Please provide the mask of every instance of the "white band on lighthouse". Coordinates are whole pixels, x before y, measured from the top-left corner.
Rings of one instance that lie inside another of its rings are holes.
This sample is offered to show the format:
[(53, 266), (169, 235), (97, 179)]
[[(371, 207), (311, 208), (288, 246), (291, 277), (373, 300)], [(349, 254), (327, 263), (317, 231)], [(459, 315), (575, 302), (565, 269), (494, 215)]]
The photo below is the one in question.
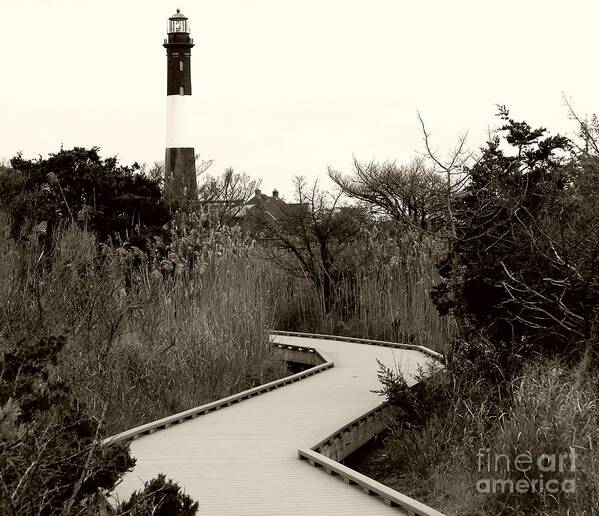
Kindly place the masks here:
[(169, 95), (167, 98), (167, 113), (166, 148), (190, 148), (194, 147), (193, 138), (193, 119), (191, 106), (192, 95)]

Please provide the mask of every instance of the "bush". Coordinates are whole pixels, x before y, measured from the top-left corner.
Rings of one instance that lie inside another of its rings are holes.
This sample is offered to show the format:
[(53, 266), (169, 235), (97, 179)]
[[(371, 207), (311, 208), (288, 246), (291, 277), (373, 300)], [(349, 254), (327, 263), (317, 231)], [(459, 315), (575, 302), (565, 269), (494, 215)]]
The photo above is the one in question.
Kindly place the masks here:
[[(474, 166), (468, 171), (470, 180), (455, 201), (457, 239), (440, 266), (440, 271), (447, 281), (434, 292), (435, 302), (443, 314), (449, 311), (457, 315), (463, 330), (458, 346), (483, 339), (500, 354), (529, 356), (534, 353), (580, 356), (594, 342), (599, 306), (599, 180), (599, 157), (571, 152), (571, 141), (561, 136), (547, 136), (545, 129), (533, 129), (524, 122), (515, 122), (503, 108), (499, 115), (505, 124), (489, 142)], [(500, 375), (509, 382), (518, 371), (510, 365), (501, 368)]]
[(11, 234), (15, 237), (29, 234), (33, 229), (37, 228), (50, 235), (64, 222), (78, 223), (96, 234), (101, 241), (129, 242), (144, 249), (147, 239), (163, 233), (162, 227), (170, 218), (167, 206), (162, 200), (158, 182), (141, 174), (139, 164), (130, 167), (119, 165), (116, 158), (101, 159), (98, 148), (87, 149), (76, 147), (36, 160), (26, 160), (19, 154), (11, 160), (12, 169), (0, 168), (0, 200), (3, 207), (11, 216)]
[(180, 487), (169, 479), (167, 482), (165, 475), (159, 474), (157, 478), (144, 483), (144, 489), (140, 491), (135, 491), (131, 496), (129, 500), (119, 505), (117, 510), (119, 514), (130, 516), (193, 516), (197, 513), (198, 507), (198, 503), (193, 501), (190, 497), (181, 492)]
[(134, 464), (126, 445), (103, 446), (98, 443), (101, 421), (89, 416), (83, 403), (72, 396), (69, 386), (52, 378), (50, 368), (65, 344), (64, 338), (51, 337), (34, 343), (21, 341), (14, 350), (3, 353), (0, 364), (0, 473), (1, 483), (0, 510), (1, 514), (47, 514), (92, 513), (105, 502), (104, 494), (112, 489), (116, 483)]
[[(361, 468), (387, 484), (447, 513), (472, 514), (595, 514), (599, 505), (599, 471), (596, 451), (599, 432), (597, 421), (597, 324), (599, 312), (598, 189), (599, 153), (596, 142), (575, 153), (569, 140), (511, 119), (505, 109), (499, 110), (504, 125), (482, 150), (480, 158), (469, 170), (469, 183), (452, 201), (456, 232), (438, 269), (444, 280), (431, 294), (440, 315), (453, 314), (460, 330), (446, 352), (446, 370), (409, 389), (399, 372), (381, 369), (382, 393), (399, 409), (379, 456), (366, 461)], [(567, 467), (562, 471), (544, 471), (538, 464), (524, 472), (513, 466), (518, 455), (535, 460), (545, 454), (561, 455)], [(576, 481), (575, 493), (562, 489), (555, 493), (538, 485), (542, 473), (544, 482)], [(482, 488), (489, 477), (499, 486), (520, 484), (526, 491), (486, 492)], [(502, 462), (490, 472), (479, 461), (501, 456)], [(576, 450), (576, 467), (570, 470), (565, 453)]]

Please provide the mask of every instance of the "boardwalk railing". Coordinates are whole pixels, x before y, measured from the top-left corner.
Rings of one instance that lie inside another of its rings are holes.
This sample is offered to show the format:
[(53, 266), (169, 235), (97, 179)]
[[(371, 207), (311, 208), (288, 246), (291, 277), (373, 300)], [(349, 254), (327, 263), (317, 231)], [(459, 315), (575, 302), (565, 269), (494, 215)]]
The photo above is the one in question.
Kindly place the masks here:
[(318, 467), (322, 467), (328, 474), (340, 476), (345, 483), (358, 485), (366, 494), (380, 496), (387, 505), (400, 508), (407, 512), (411, 516), (444, 516), (444, 514), (392, 489), (376, 481), (313, 450), (309, 449), (301, 449), (298, 451), (300, 458), (307, 460), (312, 465)]
[(434, 351), (424, 346), (400, 343), (396, 343), (385, 341), (361, 338), (347, 337), (343, 336), (307, 333), (276, 330), (270, 330), (271, 335), (276, 335), (298, 337), (304, 337), (314, 339), (322, 339), (363, 344), (393, 348), (419, 351), (441, 363), (444, 363), (444, 355)]
[(129, 441), (154, 432), (188, 420), (194, 419), (200, 416), (244, 400), (301, 380), (310, 376), (317, 374), (334, 366), (334, 362), (328, 359), (325, 354), (313, 348), (305, 346), (285, 345), (273, 344), (278, 348), (285, 348), (300, 353), (307, 353), (316, 357), (321, 363), (303, 371), (241, 392), (204, 405), (193, 408), (134, 428), (115, 435), (104, 440), (102, 444), (109, 444), (124, 441)]
[(356, 418), (311, 447), (312, 450), (338, 462), (342, 462), (346, 458), (381, 432), (387, 428), (391, 414), (391, 409), (386, 401), (375, 408)]

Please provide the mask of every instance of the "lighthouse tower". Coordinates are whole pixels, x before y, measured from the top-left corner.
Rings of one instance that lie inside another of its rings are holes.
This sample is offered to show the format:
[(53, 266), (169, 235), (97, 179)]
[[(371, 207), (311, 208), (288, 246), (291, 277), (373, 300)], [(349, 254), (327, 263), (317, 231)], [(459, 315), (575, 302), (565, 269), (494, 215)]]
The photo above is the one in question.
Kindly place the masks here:
[(176, 13), (169, 18), (167, 39), (163, 40), (167, 53), (167, 119), (165, 165), (165, 196), (168, 201), (188, 201), (197, 198), (197, 185), (195, 165), (195, 154), (193, 142), (191, 99), (191, 49), (194, 45), (193, 40), (190, 36), (188, 20), (178, 9)]

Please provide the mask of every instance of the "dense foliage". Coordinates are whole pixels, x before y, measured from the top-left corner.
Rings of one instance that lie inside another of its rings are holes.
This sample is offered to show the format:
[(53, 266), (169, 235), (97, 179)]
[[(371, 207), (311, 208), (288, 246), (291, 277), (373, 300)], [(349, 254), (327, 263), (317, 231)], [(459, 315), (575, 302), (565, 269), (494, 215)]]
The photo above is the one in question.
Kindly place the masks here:
[(98, 441), (101, 421), (88, 415), (85, 405), (73, 397), (69, 386), (64, 382), (53, 379), (49, 367), (54, 363), (65, 344), (65, 339), (51, 337), (35, 342), (19, 342), (14, 350), (2, 353), (0, 365), (0, 484), (0, 513), (5, 514), (93, 514), (106, 504), (104, 496), (134, 463), (126, 445), (101, 446)]
[[(439, 312), (455, 317), (459, 334), (448, 346), (445, 372), (430, 376), (414, 388), (409, 388), (401, 371), (381, 368), (382, 392), (396, 409), (395, 419), (379, 453), (360, 459), (355, 466), (394, 487), (449, 514), (595, 514), (598, 506), (599, 480), (596, 451), (599, 440), (596, 409), (599, 402), (599, 386), (596, 379), (599, 300), (599, 154), (594, 131), (583, 125), (584, 144), (580, 145), (562, 136), (548, 136), (544, 129), (532, 129), (527, 123), (514, 121), (503, 107), (500, 111), (502, 124), (472, 165), (460, 171), (462, 187), (454, 190), (444, 217), (447, 230), (438, 234), (439, 240), (447, 242), (446, 252), (438, 267), (443, 279), (431, 293)], [(544, 471), (537, 464), (538, 457), (567, 456), (576, 453), (576, 462), (564, 469)], [(514, 467), (517, 456), (529, 457), (534, 464), (526, 473)], [(563, 487), (554, 492), (540, 486), (540, 479)], [(479, 489), (481, 482), (501, 487), (494, 490)], [(491, 460), (498, 456), (505, 458), (499, 466)], [(510, 487), (510, 482), (521, 485), (522, 492)]]
[(144, 489), (133, 493), (128, 501), (121, 503), (118, 508), (119, 513), (130, 516), (194, 516), (198, 510), (199, 504), (183, 493), (178, 485), (171, 480), (167, 480), (163, 474), (159, 474), (155, 479), (145, 482)]
[(0, 204), (11, 216), (11, 234), (16, 237), (20, 234), (29, 234), (33, 228), (42, 234), (51, 233), (63, 221), (75, 222), (95, 232), (101, 241), (129, 242), (141, 248), (146, 247), (146, 239), (163, 233), (162, 227), (169, 219), (168, 208), (162, 200), (158, 181), (149, 178), (139, 172), (139, 165), (127, 166), (119, 165), (116, 158), (101, 159), (98, 148), (87, 149), (76, 147), (71, 150), (62, 150), (45, 158), (34, 160), (24, 159), (20, 153), (11, 160), (11, 167), (0, 170)]
[[(480, 368), (497, 381), (512, 377), (517, 371), (518, 356), (527, 356), (534, 352), (568, 354), (594, 348), (599, 301), (599, 160), (597, 156), (572, 154), (570, 141), (560, 136), (547, 136), (544, 129), (533, 130), (527, 123), (513, 121), (504, 109), (500, 114), (505, 123), (482, 151), (481, 157), (469, 171), (469, 182), (456, 200), (456, 221), (457, 239), (441, 266), (441, 273), (449, 280), (436, 290), (436, 302), (442, 312), (452, 311), (463, 324), (462, 342), (456, 347), (461, 360), (478, 360)], [(473, 355), (486, 356), (488, 368)], [(501, 362), (495, 364), (492, 355)]]

